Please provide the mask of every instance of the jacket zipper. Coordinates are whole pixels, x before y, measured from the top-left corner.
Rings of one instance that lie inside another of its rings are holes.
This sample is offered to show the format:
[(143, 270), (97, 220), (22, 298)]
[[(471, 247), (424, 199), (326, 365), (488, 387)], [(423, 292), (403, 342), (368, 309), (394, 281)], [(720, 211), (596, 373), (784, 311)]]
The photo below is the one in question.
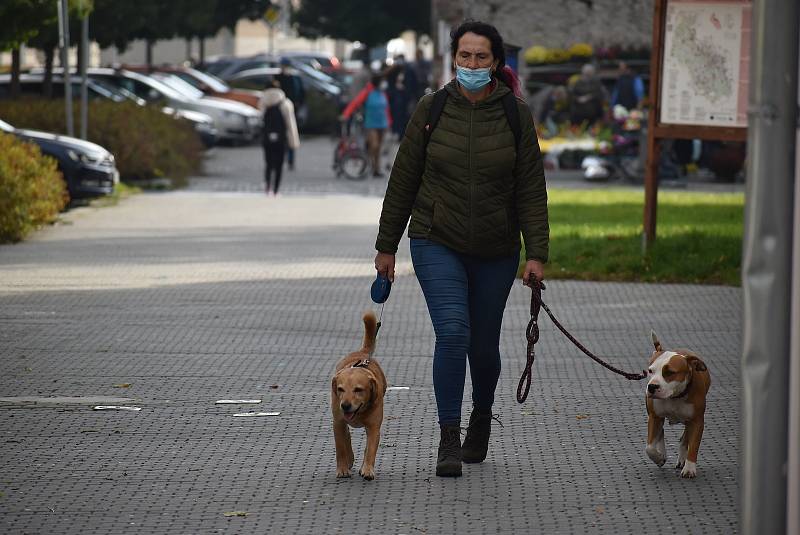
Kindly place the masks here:
[(467, 245), (467, 250), (473, 253), (474, 237), (474, 217), (475, 189), (473, 174), (472, 141), (473, 143), (473, 117), (475, 108), (475, 104), (472, 104), (470, 110), (469, 121), (468, 144), (468, 169), (469, 191), (469, 214), (468, 218), (469, 224), (469, 242)]

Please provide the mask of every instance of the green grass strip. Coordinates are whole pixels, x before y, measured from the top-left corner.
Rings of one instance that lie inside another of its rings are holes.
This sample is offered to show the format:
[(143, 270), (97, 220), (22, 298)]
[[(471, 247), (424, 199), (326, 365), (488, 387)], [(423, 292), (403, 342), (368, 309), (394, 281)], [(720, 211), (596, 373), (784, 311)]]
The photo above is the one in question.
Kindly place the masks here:
[(641, 190), (607, 189), (574, 190), (550, 189), (549, 193), (550, 235), (550, 260), (545, 270), (545, 278), (587, 280), (740, 285), (744, 200), (743, 193), (660, 192), (658, 198), (657, 221), (657, 238), (648, 255), (642, 255), (644, 195)]

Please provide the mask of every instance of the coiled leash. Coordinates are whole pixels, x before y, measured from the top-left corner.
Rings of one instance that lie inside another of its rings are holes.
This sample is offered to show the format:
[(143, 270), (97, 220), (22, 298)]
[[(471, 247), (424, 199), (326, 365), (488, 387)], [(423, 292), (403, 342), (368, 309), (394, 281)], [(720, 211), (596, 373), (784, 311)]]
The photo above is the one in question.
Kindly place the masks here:
[(542, 291), (546, 289), (543, 282), (535, 280), (531, 286), (531, 306), (530, 310), (531, 318), (526, 330), (527, 346), (527, 361), (518, 385), (516, 396), (519, 404), (523, 403), (527, 397), (532, 383), (532, 369), (535, 357), (535, 345), (539, 338), (538, 317), (541, 308), (543, 308), (557, 328), (577, 347), (585, 354), (609, 370), (622, 376), (629, 380), (641, 380), (648, 376), (645, 369), (640, 373), (631, 373), (623, 371), (605, 362), (587, 349), (568, 332), (555, 317), (548, 307), (542, 300)]

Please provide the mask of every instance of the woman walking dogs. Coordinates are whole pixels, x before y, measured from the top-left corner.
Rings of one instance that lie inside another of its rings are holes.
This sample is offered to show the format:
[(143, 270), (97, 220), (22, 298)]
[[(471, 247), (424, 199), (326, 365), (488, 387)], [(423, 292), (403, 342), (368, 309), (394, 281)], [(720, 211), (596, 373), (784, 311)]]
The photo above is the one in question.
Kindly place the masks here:
[[(526, 246), (525, 285), (534, 277), (541, 281), (548, 254), (549, 233), (546, 188), (542, 160), (531, 114), (519, 95), (518, 79), (505, 64), (503, 41), (496, 28), (485, 23), (468, 20), (451, 33), (451, 50), (457, 77), (442, 89), (421, 99), (413, 114), (396, 157), (383, 204), (377, 241), (376, 270), (393, 281), (397, 246), (408, 220), (412, 262), (429, 310), (436, 337), (433, 362), (433, 380), (441, 434), (435, 473), (440, 476), (461, 476), (462, 462), (475, 463), (485, 460), (490, 435), (494, 395), (501, 368), (499, 342), (503, 311), (519, 265), (520, 231)], [(464, 444), (460, 444), (460, 422), (467, 360), (471, 371), (473, 408)]]

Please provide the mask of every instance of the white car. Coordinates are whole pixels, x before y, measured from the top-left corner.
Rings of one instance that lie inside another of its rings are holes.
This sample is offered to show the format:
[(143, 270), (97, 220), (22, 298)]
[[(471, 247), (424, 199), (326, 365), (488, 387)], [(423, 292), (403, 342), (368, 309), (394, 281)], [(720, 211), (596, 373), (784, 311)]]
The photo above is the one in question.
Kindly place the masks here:
[(89, 76), (111, 82), (135, 94), (149, 103), (159, 103), (178, 110), (189, 110), (206, 114), (214, 120), (218, 138), (238, 142), (251, 142), (260, 134), (261, 117), (258, 111), (247, 105), (215, 98), (205, 97), (194, 98), (174, 88), (175, 83), (168, 84), (156, 77), (122, 69), (100, 68), (87, 69)]

